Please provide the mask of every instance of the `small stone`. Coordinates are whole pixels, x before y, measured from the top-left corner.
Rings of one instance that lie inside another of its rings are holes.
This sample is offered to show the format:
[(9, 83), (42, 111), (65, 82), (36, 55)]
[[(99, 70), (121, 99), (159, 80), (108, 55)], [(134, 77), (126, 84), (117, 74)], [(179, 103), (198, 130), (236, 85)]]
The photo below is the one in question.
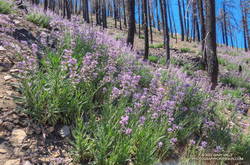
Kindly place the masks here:
[(17, 69), (12, 69), (11, 68), (10, 73), (15, 73), (20, 71)]
[(62, 127), (59, 131), (60, 136), (64, 138), (70, 135), (70, 127), (65, 125), (65, 126)]
[(11, 96), (13, 92), (11, 91), (6, 91), (7, 95)]
[(6, 49), (2, 46), (0, 46), (0, 51), (5, 51)]
[(53, 132), (54, 131), (54, 127), (49, 127), (47, 130), (49, 134)]
[(247, 117), (248, 115), (250, 118), (250, 109), (248, 109), (247, 113)]
[(12, 21), (16, 24), (20, 24), (20, 22), (21, 21), (17, 20)]
[(26, 136), (26, 134), (24, 130), (20, 129), (16, 129), (12, 131), (12, 136), (11, 134), (10, 140), (13, 145), (13, 146), (20, 145), (21, 145)]
[(7, 153), (7, 150), (2, 148), (0, 148), (0, 154), (3, 154)]
[(11, 160), (7, 160), (4, 165), (20, 165), (20, 159), (13, 159)]
[(243, 118), (240, 116), (235, 117), (239, 120), (241, 120)]
[(9, 75), (5, 76), (4, 75), (4, 80), (7, 81), (11, 79), (13, 77)]
[(7, 100), (11, 100), (11, 98), (7, 96), (4, 96), (3, 99)]
[(33, 165), (29, 162), (31, 161), (25, 161), (23, 165)]
[(13, 152), (14, 150), (14, 155), (19, 156), (24, 156), (25, 153), (21, 151), (21, 148), (18, 147), (14, 148)]

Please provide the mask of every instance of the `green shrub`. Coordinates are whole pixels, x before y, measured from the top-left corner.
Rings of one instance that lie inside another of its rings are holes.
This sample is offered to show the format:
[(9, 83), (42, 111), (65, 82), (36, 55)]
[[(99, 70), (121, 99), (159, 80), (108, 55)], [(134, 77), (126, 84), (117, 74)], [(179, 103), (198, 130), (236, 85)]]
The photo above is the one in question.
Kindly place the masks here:
[(140, 82), (139, 80), (139, 84), (142, 88), (146, 88), (149, 87), (150, 84), (153, 77), (153, 75), (151, 73), (150, 69), (147, 68), (142, 66), (143, 67), (138, 68), (135, 72), (135, 74), (140, 75), (141, 77)]
[(225, 66), (227, 70), (237, 70), (238, 69), (238, 65), (231, 63), (229, 63), (226, 59), (220, 58), (218, 58), (218, 63), (221, 65)]
[(237, 88), (246, 88), (249, 92), (250, 88), (250, 84), (246, 81), (243, 79), (239, 77), (229, 76), (225, 76), (227, 77), (223, 77), (220, 79), (220, 83), (221, 82), (230, 86)]
[[(76, 157), (78, 161), (83, 163), (87, 158), (89, 162), (94, 162), (97, 164), (127, 164), (131, 160), (136, 164), (153, 164), (157, 161), (159, 157), (169, 155), (171, 150), (171, 144), (169, 143), (169, 139), (174, 136), (175, 133), (167, 134), (165, 132), (169, 125), (167, 122), (167, 118), (160, 124), (151, 120), (146, 120), (143, 126), (137, 126), (138, 118), (138, 114), (130, 115), (130, 119), (127, 127), (132, 129), (132, 135), (127, 135), (117, 130), (121, 130), (121, 126), (119, 122), (122, 116), (127, 105), (131, 103), (126, 99), (121, 99), (116, 105), (106, 104), (103, 107), (101, 117), (97, 114), (92, 113), (88, 124), (83, 128), (84, 123), (76, 126), (74, 133), (74, 139), (77, 139), (73, 143), (73, 152)], [(157, 144), (159, 141), (163, 142), (164, 146), (160, 149), (157, 148)], [(97, 118), (101, 119), (98, 121), (94, 120)], [(146, 119), (151, 117), (149, 116), (145, 116)]]
[(158, 56), (150, 55), (148, 58), (149, 61), (155, 63), (157, 63), (159, 59), (159, 57)]
[(224, 90), (223, 93), (225, 95), (229, 95), (235, 98), (241, 98), (243, 94), (243, 92), (239, 89), (232, 90), (226, 89), (228, 90)]
[(50, 23), (50, 19), (51, 19), (50, 17), (42, 14), (36, 13), (31, 13), (29, 14), (28, 14), (26, 18), (27, 18), (28, 21), (32, 22), (37, 25), (44, 28), (48, 28)]
[(194, 75), (194, 73), (195, 69), (193, 65), (189, 63), (185, 63), (182, 68), (183, 71), (187, 73), (186, 74), (190, 76)]
[[(159, 64), (164, 65), (166, 64), (166, 58), (161, 57), (159, 60)], [(170, 59), (170, 61), (171, 61), (171, 60)]]
[(179, 50), (183, 53), (186, 53), (191, 52), (191, 49), (189, 48), (182, 48)]
[(171, 58), (170, 61), (170, 63), (178, 66), (183, 66), (184, 64), (184, 62), (183, 61), (178, 59), (179, 58)]
[(3, 14), (10, 14), (12, 11), (12, 4), (8, 3), (8, 2), (1, 0), (0, 1), (0, 13)]
[(140, 34), (139, 39), (144, 39), (145, 38), (144, 35), (141, 35)]
[(163, 48), (164, 46), (164, 44), (162, 43), (159, 43), (155, 44), (151, 44), (150, 43), (149, 48)]
[(231, 148), (230, 147), (231, 152), (238, 156), (241, 156), (239, 157), (243, 158), (243, 162), (250, 162), (250, 135), (244, 135), (240, 134), (240, 136), (238, 140), (234, 143), (232, 143)]

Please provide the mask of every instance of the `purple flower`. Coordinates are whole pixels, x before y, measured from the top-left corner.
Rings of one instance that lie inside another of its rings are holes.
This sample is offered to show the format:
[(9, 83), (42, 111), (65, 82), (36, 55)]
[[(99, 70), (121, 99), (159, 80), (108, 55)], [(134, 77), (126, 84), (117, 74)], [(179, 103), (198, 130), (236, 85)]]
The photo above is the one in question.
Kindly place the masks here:
[(27, 45), (28, 44), (27, 41), (23, 41), (22, 39), (21, 44)]
[(182, 107), (183, 112), (184, 111), (188, 111), (188, 108), (186, 107)]
[(158, 113), (153, 113), (152, 115), (152, 119), (157, 119), (159, 115)]
[(202, 141), (201, 144), (201, 148), (206, 148), (207, 146), (207, 142), (206, 141)]
[(38, 46), (36, 44), (32, 44), (32, 51), (35, 55), (38, 51)]
[(118, 88), (114, 87), (112, 90), (112, 93), (111, 98), (115, 99), (119, 97), (121, 93), (121, 92)]
[(196, 144), (195, 140), (191, 139), (189, 142), (191, 145), (195, 145)]
[(170, 117), (168, 122), (171, 124), (174, 120), (174, 118)]
[(128, 124), (129, 116), (125, 115), (127, 116), (122, 116), (120, 122), (119, 123), (123, 126), (127, 125)]
[(143, 125), (146, 119), (144, 116), (141, 116), (139, 119), (139, 124), (142, 125)]
[(158, 142), (158, 148), (161, 148), (163, 146), (163, 142), (159, 141), (161, 142)]
[(215, 147), (214, 152), (218, 153), (222, 151), (224, 149), (220, 146), (216, 146), (216, 149)]
[(177, 138), (172, 138), (171, 137), (170, 142), (172, 145), (176, 144), (177, 140)]
[(130, 128), (126, 128), (124, 133), (127, 135), (130, 135), (132, 133), (132, 129)]
[(134, 110), (130, 107), (127, 107), (125, 110), (126, 113), (130, 113)]
[(167, 131), (169, 132), (173, 132), (173, 129), (172, 128), (168, 128)]

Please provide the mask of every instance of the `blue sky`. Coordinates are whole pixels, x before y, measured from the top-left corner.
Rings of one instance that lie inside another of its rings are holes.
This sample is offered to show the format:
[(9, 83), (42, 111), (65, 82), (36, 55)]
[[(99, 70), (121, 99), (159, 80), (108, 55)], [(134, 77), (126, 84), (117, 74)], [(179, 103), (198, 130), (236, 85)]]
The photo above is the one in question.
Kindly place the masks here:
[[(233, 25), (238, 28), (233, 30), (234, 34), (233, 41), (235, 45), (237, 40), (238, 42), (238, 47), (242, 48), (244, 47), (243, 34), (241, 24), (241, 17), (240, 0), (230, 0), (234, 7), (230, 8), (230, 9), (232, 12), (232, 16), (233, 16), (235, 20), (233, 24)], [(176, 24), (178, 33), (180, 33), (180, 26), (178, 9), (178, 5), (177, 0), (169, 0), (171, 6), (173, 10), (175, 22)], [(218, 16), (221, 7), (222, 5), (222, 0), (216, 0), (216, 13)], [(221, 32), (217, 24), (217, 41), (218, 43), (222, 43), (222, 37)], [(231, 42), (228, 43), (231, 45)], [(153, 2), (156, 0), (152, 0)], [(137, 18), (138, 20), (138, 16), (137, 14)], [(230, 42), (230, 39), (229, 40)]]

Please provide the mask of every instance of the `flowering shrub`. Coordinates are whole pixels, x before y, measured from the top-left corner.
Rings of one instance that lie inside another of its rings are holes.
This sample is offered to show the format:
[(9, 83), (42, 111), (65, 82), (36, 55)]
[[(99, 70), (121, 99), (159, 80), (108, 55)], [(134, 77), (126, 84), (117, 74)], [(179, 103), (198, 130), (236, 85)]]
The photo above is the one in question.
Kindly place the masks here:
[[(213, 151), (220, 152), (231, 147), (227, 142), (232, 141), (227, 124), (222, 124), (214, 110), (216, 106), (211, 97), (212, 93), (205, 93), (198, 89), (196, 82), (192, 83), (182, 71), (172, 66), (168, 69), (161, 68), (157, 70), (137, 59), (135, 53), (123, 41), (114, 39), (104, 31), (81, 22), (80, 18), (72, 16), (72, 22), (63, 19), (48, 11), (47, 15), (52, 18), (50, 22), (51, 27), (60, 29), (57, 34), (59, 42), (55, 50), (46, 47), (46, 34), (41, 34), (41, 43), (45, 46), (44, 55), (39, 69), (36, 65), (36, 59), (24, 56), (24, 60), (19, 66), (22, 76), (23, 94), (25, 98), (27, 112), (36, 120), (44, 124), (70, 123), (76, 125), (73, 134), (73, 154), (74, 160), (83, 164), (91, 163), (96, 164), (126, 164), (130, 162), (137, 164), (153, 164), (166, 158), (176, 152), (178, 147), (191, 147), (195, 151)], [(37, 53), (37, 47), (33, 45), (33, 55)], [(223, 141), (219, 140), (224, 137)]]

